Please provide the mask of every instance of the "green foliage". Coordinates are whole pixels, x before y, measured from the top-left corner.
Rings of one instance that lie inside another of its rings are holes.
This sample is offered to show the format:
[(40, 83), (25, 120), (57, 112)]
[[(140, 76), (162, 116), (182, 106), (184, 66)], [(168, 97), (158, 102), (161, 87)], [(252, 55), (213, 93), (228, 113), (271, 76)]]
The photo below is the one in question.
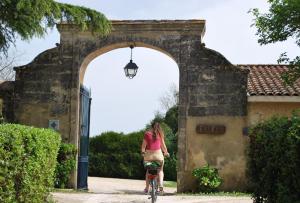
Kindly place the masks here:
[[(127, 134), (112, 132), (107, 132), (95, 137), (90, 138), (89, 168), (89, 175), (95, 176), (123, 178), (144, 179), (145, 177), (145, 171), (143, 165), (143, 160), (140, 154), (140, 149), (145, 130), (140, 131)], [(175, 105), (167, 112), (166, 116), (156, 114), (154, 119), (146, 126), (146, 130), (150, 128), (152, 122), (159, 122), (165, 135), (165, 142), (171, 157), (165, 159), (164, 170), (166, 180), (177, 180), (177, 172), (176, 168), (177, 164), (177, 160), (176, 156), (177, 152), (177, 131), (177, 121), (178, 109)], [(172, 125), (172, 129), (168, 124)]]
[(156, 122), (160, 123), (164, 123), (164, 115), (159, 112), (157, 112), (154, 117), (151, 121), (149, 121), (151, 122), (146, 125), (146, 129), (150, 129), (152, 124)]
[(90, 138), (89, 169), (89, 175), (94, 176), (108, 177), (123, 178), (144, 179), (145, 173), (142, 163), (142, 158), (140, 154), (140, 147), (143, 139), (144, 131), (139, 131), (125, 135), (122, 133), (111, 132), (103, 133), (98, 136)]
[(164, 120), (164, 121), (172, 130), (174, 134), (176, 134), (178, 130), (178, 106), (176, 105), (172, 107), (166, 112), (166, 114)]
[(177, 187), (177, 182), (175, 181), (164, 181), (164, 187), (178, 188)]
[(40, 37), (44, 36), (47, 32), (47, 28), (53, 28), (56, 23), (60, 22), (75, 23), (83, 30), (91, 29), (92, 32), (99, 35), (107, 35), (111, 29), (111, 24), (102, 13), (96, 11), (82, 6), (77, 6), (56, 2), (53, 0), (2, 0), (0, 4), (0, 52), (4, 52), (6, 55), (10, 44), (15, 42), (16, 36), (19, 35), (24, 40), (28, 40), (35, 36)]
[(36, 203), (45, 202), (50, 190), (53, 185), (53, 179), (56, 162), (56, 158), (58, 151), (61, 139), (59, 134), (49, 129), (41, 129), (14, 124), (1, 124), (0, 127), (0, 202), (10, 203), (17, 202), (21, 203), (29, 202)]
[(170, 157), (166, 158), (165, 158), (164, 162), (165, 160), (164, 167), (164, 179), (167, 180), (177, 181), (177, 158), (175, 154), (170, 154)]
[[(283, 73), (282, 76), (283, 80), (289, 85), (291, 85), (300, 78), (300, 57), (298, 56), (295, 57), (295, 59), (291, 60), (288, 58), (286, 52), (282, 54), (279, 60), (278, 59), (278, 63), (284, 62), (285, 63), (289, 63), (289, 67), (288, 71)], [(300, 33), (299, 34), (300, 36)]]
[(122, 146), (119, 144), (122, 138), (123, 133), (111, 132), (105, 132), (107, 133), (102, 133), (101, 135), (93, 137), (90, 138), (90, 144), (89, 142), (90, 149), (90, 153), (108, 153), (116, 151), (120, 151), (120, 150)]
[(168, 151), (170, 154), (174, 154), (174, 156), (177, 152), (177, 135), (173, 133), (171, 128), (165, 123), (160, 123), (160, 124), (165, 136), (165, 143), (167, 147)]
[(57, 159), (57, 163), (55, 171), (55, 181), (54, 183), (56, 188), (65, 188), (68, 186), (68, 182), (70, 178), (70, 176), (76, 165), (76, 156), (77, 152), (76, 148), (73, 144), (61, 143), (58, 154)]
[[(111, 132), (107, 132), (95, 137), (90, 137), (89, 169), (89, 175), (94, 176), (109, 177), (120, 178), (145, 179), (145, 170), (143, 166), (143, 160), (140, 154), (140, 149), (141, 145), (144, 135), (144, 130), (141, 131), (135, 132), (126, 135), (122, 133)], [(170, 180), (176, 180), (176, 158), (174, 153), (172, 153), (170, 158), (165, 159), (165, 164), (164, 168), (165, 174), (165, 179)], [(162, 129), (165, 129), (166, 137), (171, 137), (172, 130), (168, 126), (164, 124)]]
[(218, 170), (215, 168), (210, 167), (209, 165), (206, 165), (200, 168), (197, 168), (192, 171), (192, 175), (197, 178), (196, 179), (198, 184), (198, 191), (201, 192), (215, 192), (220, 185), (222, 181), (218, 173)]
[(300, 120), (299, 111), (298, 113), (294, 113), (291, 119), (284, 117), (274, 117), (271, 119), (257, 125), (250, 130), (250, 143), (248, 153), (248, 170), (247, 172), (253, 193), (253, 197), (256, 203), (290, 202), (299, 202), (300, 198)]
[[(249, 11), (255, 16), (255, 25), (257, 29), (257, 33), (256, 33), (259, 37), (258, 42), (261, 44), (266, 44), (273, 43), (286, 40), (289, 38), (295, 39), (298, 46), (300, 46), (300, 0), (269, 0), (270, 5), (269, 12), (264, 14), (260, 13), (258, 9), (253, 9)], [(283, 62), (289, 62), (291, 66), (290, 67), (289, 72), (285, 74), (284, 79), (288, 84), (292, 84), (296, 79), (300, 77), (300, 58), (298, 55), (295, 59), (291, 60), (287, 57), (286, 53), (283, 53), (281, 57), (278, 61), (278, 63)]]

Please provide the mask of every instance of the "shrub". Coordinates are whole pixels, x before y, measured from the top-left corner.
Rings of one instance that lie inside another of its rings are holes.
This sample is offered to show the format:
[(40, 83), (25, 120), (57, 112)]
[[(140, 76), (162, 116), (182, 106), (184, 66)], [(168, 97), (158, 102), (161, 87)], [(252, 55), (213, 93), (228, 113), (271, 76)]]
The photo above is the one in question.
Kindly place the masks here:
[(56, 162), (56, 158), (61, 139), (59, 134), (49, 129), (41, 129), (14, 124), (1, 124), (0, 127), (0, 202), (10, 203), (15, 202), (23, 203), (28, 202), (36, 203), (45, 202), (50, 190), (53, 185), (53, 178)]
[[(144, 131), (138, 131), (125, 135), (122, 133), (111, 132), (103, 133), (99, 136), (93, 137), (90, 138), (89, 168), (89, 175), (94, 176), (121, 178), (144, 179), (145, 177), (145, 170), (142, 163), (143, 159), (140, 153), (140, 149), (144, 134)], [(177, 175), (176, 172), (176, 157), (174, 153), (171, 153), (171, 157), (166, 159), (164, 168), (166, 180), (176, 180)], [(172, 132), (170, 128), (167, 129), (167, 126), (164, 127), (166, 134), (166, 138), (171, 136)], [(166, 142), (167, 146), (168, 144), (167, 140)]]
[(300, 202), (300, 118), (299, 114), (294, 113), (291, 119), (284, 117), (274, 117), (269, 120), (259, 124), (250, 130), (250, 142), (248, 154), (248, 168), (247, 172), (253, 194), (254, 201), (257, 203), (290, 202)]
[(122, 154), (120, 153), (106, 154), (102, 153), (98, 153), (96, 154), (91, 154), (90, 156), (90, 160), (89, 175), (94, 176), (121, 178), (143, 179), (145, 175), (145, 172), (142, 165), (140, 153), (132, 153), (128, 154), (126, 153)]
[(221, 179), (216, 168), (213, 168), (208, 165), (206, 165), (200, 168), (197, 168), (192, 171), (192, 175), (197, 178), (196, 179), (198, 184), (198, 191), (201, 192), (213, 192), (217, 190), (221, 183)]
[(177, 151), (177, 134), (175, 134), (173, 133), (171, 128), (166, 124), (165, 123), (161, 123), (161, 126), (163, 130), (165, 137), (165, 143), (167, 147), (169, 153), (173, 155), (176, 155)]
[(72, 144), (61, 143), (58, 154), (57, 159), (57, 164), (55, 170), (55, 182), (54, 184), (56, 188), (65, 188), (68, 186), (68, 182), (70, 178), (70, 176), (76, 165), (76, 156), (77, 152), (76, 147)]
[(170, 154), (170, 156), (169, 158), (165, 158), (164, 169), (164, 179), (166, 180), (173, 181), (177, 181), (177, 159), (175, 154)]
[(91, 153), (109, 153), (122, 150), (121, 149), (121, 145), (120, 144), (122, 137), (123, 133), (119, 133), (110, 131), (111, 132), (106, 132), (101, 134), (101, 135), (93, 137), (90, 138), (89, 143), (90, 148), (89, 149)]
[(176, 105), (174, 106), (169, 109), (168, 110), (165, 115), (164, 121), (172, 130), (174, 134), (176, 134), (178, 130), (178, 105)]
[(145, 175), (145, 171), (142, 164), (142, 158), (140, 154), (140, 147), (142, 142), (144, 131), (139, 131), (125, 135), (122, 133), (111, 132), (103, 133), (99, 136), (93, 137), (90, 138), (89, 168), (89, 175), (94, 176), (110, 177), (119, 178), (126, 178), (143, 179)]

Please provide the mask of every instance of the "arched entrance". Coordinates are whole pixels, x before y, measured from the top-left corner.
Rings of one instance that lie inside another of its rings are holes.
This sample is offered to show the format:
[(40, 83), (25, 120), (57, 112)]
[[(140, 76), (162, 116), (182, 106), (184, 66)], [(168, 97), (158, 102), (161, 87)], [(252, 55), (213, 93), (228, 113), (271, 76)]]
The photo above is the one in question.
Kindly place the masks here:
[[(127, 47), (131, 45), (155, 49), (170, 56), (179, 66), (179, 87), (178, 160), (178, 191), (182, 192), (193, 188), (195, 182), (192, 178), (191, 171), (196, 167), (202, 166), (206, 163), (218, 168), (224, 180), (223, 189), (228, 190), (244, 186), (245, 180), (245, 161), (244, 152), (246, 139), (242, 136), (242, 130), (246, 125), (246, 109), (247, 102), (246, 91), (248, 71), (232, 65), (221, 54), (206, 48), (202, 41), (205, 29), (205, 20), (164, 20), (160, 21), (146, 20), (144, 21), (112, 21), (113, 31), (108, 37), (98, 37), (89, 32), (82, 32), (75, 25), (63, 24), (58, 25), (58, 29), (61, 35), (61, 40), (57, 47), (46, 51), (37, 56), (30, 64), (16, 68), (16, 79), (14, 93), (14, 118), (15, 122), (42, 127), (48, 127), (50, 121), (57, 121), (59, 125), (59, 131), (65, 141), (73, 143), (80, 148), (79, 143), (80, 87), (88, 63), (96, 57), (113, 49)], [(76, 188), (76, 173), (74, 175), (73, 184)], [(217, 131), (218, 126), (222, 126), (222, 132)]]

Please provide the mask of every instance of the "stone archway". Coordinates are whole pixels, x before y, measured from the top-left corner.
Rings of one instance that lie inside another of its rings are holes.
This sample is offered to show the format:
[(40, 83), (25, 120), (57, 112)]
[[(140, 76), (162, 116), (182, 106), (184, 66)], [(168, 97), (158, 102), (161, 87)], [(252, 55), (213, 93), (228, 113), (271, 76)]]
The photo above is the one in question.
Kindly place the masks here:
[[(47, 50), (36, 57), (30, 64), (16, 68), (16, 78), (14, 92), (14, 121), (24, 124), (33, 125), (39, 127), (48, 127), (49, 120), (59, 120), (59, 130), (64, 140), (78, 146), (79, 122), (79, 91), (85, 70), (89, 62), (96, 57), (104, 53), (117, 48), (128, 47), (132, 44), (138, 46), (152, 48), (168, 55), (176, 62), (179, 68), (179, 91), (178, 162), (178, 192), (187, 191), (194, 187), (195, 183), (191, 175), (193, 168), (201, 166), (207, 163), (218, 168), (224, 180), (223, 189), (228, 190), (236, 190), (244, 186), (245, 180), (245, 161), (244, 152), (246, 139), (242, 136), (242, 130), (246, 125), (246, 109), (247, 104), (246, 89), (248, 71), (233, 65), (220, 54), (204, 47), (202, 40), (205, 30), (205, 20), (164, 20), (160, 21), (147, 20), (143, 21), (112, 21), (113, 31), (108, 37), (97, 37), (88, 32), (82, 32), (76, 26), (68, 24), (61, 24), (57, 26), (61, 36), (61, 40), (57, 47)], [(226, 129), (218, 136), (211, 128), (215, 128), (215, 124)], [(73, 186), (76, 187), (76, 173), (73, 178)], [(205, 132), (201, 131), (202, 126), (208, 126)]]

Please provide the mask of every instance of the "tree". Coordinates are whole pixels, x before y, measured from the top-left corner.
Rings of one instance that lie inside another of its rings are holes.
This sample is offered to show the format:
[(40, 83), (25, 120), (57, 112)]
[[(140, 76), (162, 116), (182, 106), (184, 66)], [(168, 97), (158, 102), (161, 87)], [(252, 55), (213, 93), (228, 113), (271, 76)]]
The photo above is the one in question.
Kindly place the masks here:
[(15, 58), (16, 60), (15, 56), (11, 57), (7, 57), (5, 60), (1, 60), (0, 63), (0, 80), (13, 80), (15, 75), (14, 72), (13, 68), (15, 63)]
[[(283, 41), (287, 40), (288, 38), (292, 38), (296, 40), (296, 44), (300, 47), (300, 0), (268, 0), (270, 7), (268, 13), (260, 13), (257, 8), (249, 10), (255, 17), (255, 21), (253, 25), (255, 25), (257, 29), (257, 33), (255, 34), (259, 36), (258, 42), (262, 45)], [(297, 80), (300, 76), (300, 56), (295, 57), (294, 59), (290, 59), (286, 52), (282, 54), (278, 60), (278, 63), (289, 63), (289, 71), (283, 75), (283, 79), (289, 84), (291, 84)]]
[(171, 84), (169, 88), (160, 99), (160, 102), (163, 109), (167, 111), (168, 110), (173, 107), (173, 106), (178, 105), (179, 95), (178, 86), (177, 88), (176, 84)]
[(14, 67), (18, 65), (18, 58), (19, 58), (24, 54), (17, 53), (8, 54), (11, 56), (6, 56), (6, 57), (2, 54), (0, 54), (0, 80), (2, 80), (11, 81), (15, 79), (15, 72), (13, 69)]
[(168, 110), (165, 115), (164, 121), (172, 130), (174, 134), (176, 134), (178, 130), (178, 105), (176, 105), (174, 106), (169, 109)]
[(91, 9), (85, 7), (55, 2), (54, 0), (0, 0), (0, 53), (7, 55), (7, 52), (11, 44), (15, 44), (16, 38), (19, 36), (23, 40), (28, 40), (35, 36), (40, 37), (44, 36), (47, 32), (47, 28), (53, 28), (55, 24), (60, 22), (73, 23), (79, 25), (82, 30), (91, 29), (92, 32), (99, 35), (107, 35), (111, 29), (111, 24), (103, 14)]

